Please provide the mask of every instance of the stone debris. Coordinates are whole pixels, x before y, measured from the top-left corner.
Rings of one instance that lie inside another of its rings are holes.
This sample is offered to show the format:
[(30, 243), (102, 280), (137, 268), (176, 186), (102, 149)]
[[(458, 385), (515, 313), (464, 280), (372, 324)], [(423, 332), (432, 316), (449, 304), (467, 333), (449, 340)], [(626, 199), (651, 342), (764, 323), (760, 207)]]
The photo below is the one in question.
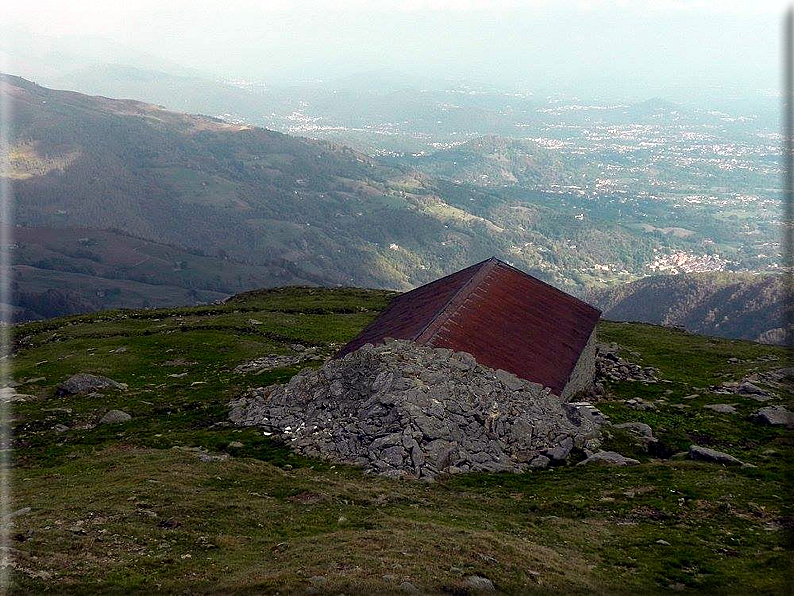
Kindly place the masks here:
[(299, 353), (292, 355), (273, 355), (262, 357), (235, 367), (234, 372), (239, 374), (250, 373), (258, 373), (292, 366), (314, 360), (315, 361), (323, 359), (317, 347), (307, 348), (297, 343), (291, 347)]
[(753, 413), (752, 418), (757, 422), (768, 425), (777, 426), (784, 426), (790, 429), (794, 428), (794, 414), (782, 406), (768, 406), (760, 409)]
[(95, 375), (84, 373), (79, 373), (71, 377), (59, 385), (56, 389), (56, 395), (60, 396), (82, 394), (89, 394), (98, 390), (105, 389), (114, 389), (125, 390), (129, 387), (123, 383), (119, 383), (105, 376)]
[(642, 382), (648, 384), (659, 383), (659, 371), (652, 367), (645, 367), (626, 361), (617, 354), (621, 348), (617, 343), (608, 344), (596, 343), (596, 374), (597, 378), (613, 381), (623, 381)]
[(709, 462), (727, 465), (747, 465), (740, 460), (726, 453), (718, 451), (708, 448), (695, 445), (691, 445), (688, 454), (689, 459)]
[[(714, 393), (726, 395), (737, 395), (763, 402), (767, 401), (776, 396), (772, 393), (763, 389), (750, 380), (751, 376), (757, 382), (767, 382), (771, 377), (763, 377), (759, 374), (755, 374), (738, 382), (724, 382), (719, 385), (711, 386), (710, 390)], [(784, 371), (788, 369), (780, 369)], [(772, 371), (773, 373), (780, 371)]]
[(367, 471), (397, 477), (432, 479), (442, 472), (452, 474), (473, 471), (521, 471), (564, 461), (573, 449), (596, 451), (603, 416), (588, 404), (567, 404), (540, 385), (479, 365), (470, 354), (391, 340), (376, 347), (369, 344), (341, 359), (328, 361), (320, 370), (304, 370), (287, 384), (256, 389), (231, 403), (230, 420), (240, 426), (259, 426), (285, 441), (303, 455), (363, 466)]
[(638, 398), (632, 398), (625, 401), (625, 405), (630, 408), (641, 411), (648, 411), (657, 409), (655, 403)]
[(598, 464), (599, 465), (626, 466), (632, 466), (641, 464), (638, 460), (626, 457), (616, 452), (608, 451), (598, 451), (577, 464), (577, 466)]
[(601, 425), (608, 423), (608, 417), (589, 402), (570, 402), (569, 406), (583, 413), (593, 420), (596, 424)]
[(769, 371), (753, 373), (743, 380), (755, 384), (760, 383), (777, 389), (786, 386), (791, 387), (794, 382), (794, 367), (789, 367)]
[(491, 592), (495, 591), (495, 587), (493, 583), (490, 579), (477, 575), (473, 575), (467, 577), (464, 581), (464, 585), (471, 590), (477, 592)]
[(25, 402), (29, 400), (34, 400), (37, 398), (33, 395), (23, 394), (17, 393), (14, 388), (10, 387), (4, 387), (0, 389), (0, 402), (12, 403), (19, 402)]
[(119, 410), (110, 410), (99, 420), (99, 424), (106, 424), (119, 423), (126, 422), (132, 419), (131, 415), (123, 411)]
[(730, 414), (735, 414), (737, 411), (735, 407), (736, 404), (725, 404), (719, 403), (717, 404), (709, 404), (702, 406), (705, 408), (719, 413)]

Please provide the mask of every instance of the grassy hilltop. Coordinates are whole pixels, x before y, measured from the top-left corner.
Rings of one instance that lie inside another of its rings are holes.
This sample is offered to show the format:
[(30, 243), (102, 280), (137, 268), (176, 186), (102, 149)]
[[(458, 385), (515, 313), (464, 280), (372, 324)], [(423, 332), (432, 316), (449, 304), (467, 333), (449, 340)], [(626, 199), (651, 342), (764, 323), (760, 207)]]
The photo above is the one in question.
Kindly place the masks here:
[[(774, 594), (788, 593), (792, 560), (785, 541), (793, 523), (785, 504), (791, 493), (792, 433), (750, 422), (748, 415), (762, 405), (747, 398), (712, 394), (708, 386), (785, 366), (789, 355), (783, 348), (693, 335), (650, 325), (602, 322), (599, 339), (619, 343), (627, 360), (658, 368), (665, 382), (653, 385), (625, 382), (609, 385), (610, 398), (598, 405), (614, 422), (639, 421), (651, 424), (666, 456), (696, 443), (730, 453), (757, 467), (730, 468), (678, 459), (657, 459), (644, 452), (628, 435), (613, 430), (606, 446), (643, 461), (637, 468), (555, 468), (518, 475), (464, 475), (429, 484), (367, 476), (353, 468), (298, 457), (256, 430), (225, 426), (228, 401), (249, 388), (288, 380), (300, 366), (259, 373), (235, 373), (236, 366), (268, 354), (295, 355), (293, 344), (316, 348), (325, 356), (354, 335), (386, 305), (390, 292), (290, 288), (241, 294), (223, 305), (162, 310), (116, 311), (24, 324), (15, 328), (14, 378), (26, 400), (14, 404), (15, 454), (13, 509), (31, 508), (14, 519), (15, 570), (11, 574), (16, 593), (96, 594), (149, 593), (400, 593), (403, 581), (433, 593), (465, 594), (464, 577), (485, 575), (504, 593), (649, 593), (667, 591)], [(56, 397), (55, 386), (77, 372), (102, 373), (130, 387), (87, 396)], [(630, 397), (668, 400), (653, 411), (634, 411), (622, 401)], [(105, 411), (116, 408), (132, 414), (131, 422), (97, 425)], [(737, 403), (737, 415), (722, 414), (703, 408), (706, 403)], [(777, 390), (778, 397), (767, 404), (794, 403), (793, 390)]]

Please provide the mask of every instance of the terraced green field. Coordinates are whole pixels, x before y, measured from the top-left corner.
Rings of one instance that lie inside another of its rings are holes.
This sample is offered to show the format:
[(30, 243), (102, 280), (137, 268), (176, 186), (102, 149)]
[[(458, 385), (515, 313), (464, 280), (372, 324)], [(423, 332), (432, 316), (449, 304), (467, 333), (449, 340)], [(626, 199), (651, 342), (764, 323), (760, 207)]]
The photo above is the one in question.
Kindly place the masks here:
[[(244, 374), (233, 371), (239, 365), (266, 354), (295, 354), (296, 343), (328, 355), (354, 335), (388, 302), (389, 292), (289, 288), (244, 294), (222, 305), (168, 310), (116, 311), (21, 325), (15, 329), (14, 378), (25, 400), (13, 404), (15, 435), (13, 509), (31, 508), (15, 518), (13, 587), (16, 593), (91, 594), (401, 593), (413, 586), (429, 593), (466, 594), (465, 577), (478, 574), (492, 580), (498, 591), (510, 594), (652, 593), (791, 594), (791, 547), (792, 432), (753, 423), (748, 415), (763, 404), (738, 396), (715, 395), (707, 387), (755, 372), (782, 368), (790, 356), (783, 348), (697, 336), (655, 326), (604, 322), (599, 327), (600, 340), (619, 342), (626, 359), (659, 369), (664, 382), (654, 385), (625, 382), (609, 386), (610, 396), (598, 405), (614, 422), (641, 421), (651, 425), (661, 445), (650, 455), (626, 433), (612, 429), (606, 446), (644, 462), (633, 468), (560, 467), (523, 474), (450, 476), (432, 484), (367, 476), (353, 468), (299, 457), (254, 429), (239, 430), (226, 424), (227, 402), (249, 388), (288, 380), (300, 367)], [(128, 390), (58, 398), (54, 387), (78, 371), (102, 374), (129, 385)], [(666, 457), (695, 443), (731, 453), (756, 467), (733, 468)], [(98, 424), (99, 417), (114, 407), (133, 415), (127, 423)], [(623, 402), (632, 396), (657, 401), (656, 411), (635, 411)], [(721, 414), (703, 408), (704, 404), (735, 402), (738, 414)], [(771, 404), (794, 404), (791, 387), (779, 387)]]

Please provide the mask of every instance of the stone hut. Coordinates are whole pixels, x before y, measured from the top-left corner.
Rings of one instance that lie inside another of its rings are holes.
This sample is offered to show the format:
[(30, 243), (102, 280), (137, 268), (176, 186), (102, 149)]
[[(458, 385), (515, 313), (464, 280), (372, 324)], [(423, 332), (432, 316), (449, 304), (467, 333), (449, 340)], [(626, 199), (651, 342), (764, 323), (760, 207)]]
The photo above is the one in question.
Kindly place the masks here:
[(341, 349), (337, 356), (341, 357), (367, 344), (381, 344), (388, 338), (413, 341), (423, 346), (445, 348), (470, 353), (484, 366), (507, 371), (521, 378), (550, 388), (552, 393), (566, 400), (593, 385), (595, 372), (595, 328), (601, 313), (594, 307), (495, 258), (492, 258), (398, 296), (362, 333)]

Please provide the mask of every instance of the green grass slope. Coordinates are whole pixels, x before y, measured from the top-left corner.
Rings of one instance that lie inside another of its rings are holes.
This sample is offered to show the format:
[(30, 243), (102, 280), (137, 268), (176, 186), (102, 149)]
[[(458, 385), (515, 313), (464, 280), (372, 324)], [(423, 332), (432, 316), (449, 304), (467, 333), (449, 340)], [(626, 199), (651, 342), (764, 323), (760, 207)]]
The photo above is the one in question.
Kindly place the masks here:
[[(658, 368), (666, 382), (655, 385), (611, 384), (609, 398), (599, 405), (615, 422), (637, 420), (649, 423), (670, 453), (695, 442), (732, 453), (757, 467), (737, 469), (683, 460), (654, 458), (615, 430), (606, 445), (643, 460), (643, 465), (626, 469), (564, 467), (516, 475), (466, 475), (428, 484), (367, 476), (353, 468), (297, 457), (256, 430), (225, 426), (228, 401), (251, 387), (288, 380), (300, 367), (245, 374), (234, 373), (235, 366), (265, 354), (292, 354), (297, 342), (328, 355), (357, 332), (385, 306), (391, 294), (379, 291), (286, 288), (238, 295), (223, 305), (152, 311), (114, 311), (24, 324), (15, 328), (14, 378), (27, 399), (14, 405), (13, 509), (31, 508), (15, 519), (13, 584), (16, 593), (94, 594), (215, 593), (397, 593), (405, 580), (430, 593), (466, 594), (465, 577), (476, 573), (490, 578), (500, 592), (511, 594), (665, 593), (674, 590), (730, 594), (786, 594), (792, 560), (785, 541), (792, 522), (786, 504), (791, 490), (792, 433), (754, 424), (746, 416), (760, 404), (743, 398), (710, 394), (708, 385), (783, 366), (788, 354), (780, 347), (697, 336), (649, 325), (602, 322), (600, 339), (619, 342), (627, 359)], [(56, 397), (55, 386), (77, 371), (104, 374), (129, 385), (129, 389), (85, 396)], [(654, 412), (636, 412), (622, 402), (629, 397), (668, 400)], [(134, 419), (122, 424), (95, 424), (112, 407), (128, 411)], [(705, 403), (736, 402), (739, 413), (731, 417), (702, 408)], [(780, 389), (774, 403), (792, 404), (794, 392)], [(198, 448), (209, 454), (230, 456), (222, 461), (200, 461)]]

